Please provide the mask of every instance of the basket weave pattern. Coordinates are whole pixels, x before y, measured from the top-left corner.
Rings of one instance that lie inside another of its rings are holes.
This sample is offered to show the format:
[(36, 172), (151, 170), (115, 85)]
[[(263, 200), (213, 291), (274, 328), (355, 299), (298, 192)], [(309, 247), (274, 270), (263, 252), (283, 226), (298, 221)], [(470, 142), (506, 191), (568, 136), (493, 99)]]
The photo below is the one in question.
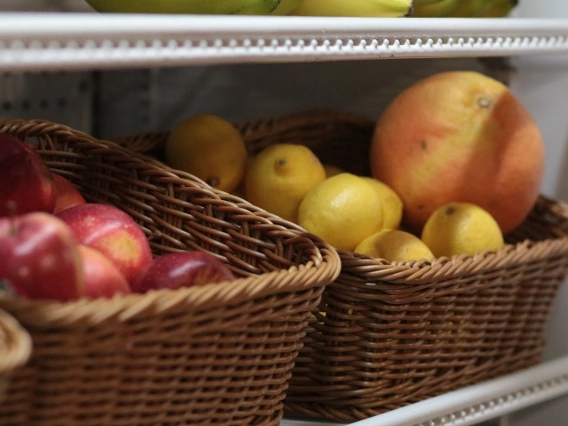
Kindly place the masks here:
[[(568, 209), (566, 205), (541, 197), (530, 216), (520, 228), (506, 236), (508, 245), (499, 252), (396, 264), (341, 250), (342, 271), (338, 279), (326, 288), (319, 308), (315, 311), (294, 369), (285, 404), (289, 413), (340, 421), (352, 421), (365, 418), (446, 392), (537, 364), (544, 347), (543, 333), (554, 298), (568, 271)], [(321, 160), (360, 175), (369, 175), (368, 151), (375, 123), (365, 118), (340, 112), (321, 111), (237, 124), (245, 138), (250, 153), (256, 153), (270, 144), (282, 142), (303, 144), (311, 148)], [(130, 137), (119, 141), (138, 151), (159, 155), (168, 134), (157, 133)]]
[(82, 300), (66, 303), (0, 298), (0, 307), (11, 313), (31, 333), (34, 348), (30, 363), (15, 371), (6, 399), (0, 407), (0, 425), (107, 425), (126, 426), (204, 424), (245, 425), (277, 425), (282, 415), (284, 394), (294, 361), (300, 348), (310, 313), (318, 304), (323, 290), (339, 273), (339, 258), (334, 250), (318, 238), (299, 231), (285, 222), (237, 198), (210, 188), (190, 175), (174, 171), (112, 143), (100, 141), (64, 126), (44, 121), (7, 121), (0, 126), (0, 131), (34, 143), (50, 169), (68, 178), (90, 202), (111, 203), (135, 218), (147, 235), (155, 255), (184, 250), (202, 250), (210, 252), (225, 262), (240, 279), (231, 283), (116, 297), (109, 300)]

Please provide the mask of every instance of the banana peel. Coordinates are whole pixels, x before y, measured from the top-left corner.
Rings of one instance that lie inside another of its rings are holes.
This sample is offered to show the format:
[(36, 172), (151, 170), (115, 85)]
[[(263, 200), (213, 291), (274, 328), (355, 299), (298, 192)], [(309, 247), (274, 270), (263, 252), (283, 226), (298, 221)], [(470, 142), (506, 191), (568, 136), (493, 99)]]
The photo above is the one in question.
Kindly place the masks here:
[(304, 1), (305, 0), (281, 0), (279, 5), (276, 8), (271, 14), (272, 15), (288, 15), (300, 6), (301, 6)]
[(304, 0), (301, 6), (295, 9), (291, 14), (297, 16), (318, 16), (341, 17), (404, 17), (410, 15), (414, 4), (413, 0)]
[(499, 18), (508, 16), (518, 5), (518, 0), (498, 0), (492, 5), (483, 13), (481, 17), (490, 18)]
[(444, 17), (460, 4), (464, 0), (441, 0), (436, 2), (416, 2), (413, 17)]
[(163, 0), (159, 1), (153, 0), (86, 0), (96, 11), (104, 13), (137, 13), (160, 14), (221, 14), (225, 15), (229, 14), (244, 15), (267, 15), (275, 11), (282, 0), (209, 0), (205, 1), (201, 0)]

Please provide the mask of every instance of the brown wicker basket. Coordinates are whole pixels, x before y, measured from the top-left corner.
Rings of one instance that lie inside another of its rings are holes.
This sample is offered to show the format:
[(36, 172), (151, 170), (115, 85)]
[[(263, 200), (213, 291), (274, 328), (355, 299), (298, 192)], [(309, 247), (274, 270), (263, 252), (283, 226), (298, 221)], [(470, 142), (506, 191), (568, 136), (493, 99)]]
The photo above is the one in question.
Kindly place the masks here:
[(83, 300), (67, 303), (32, 301), (7, 297), (0, 298), (0, 307), (11, 313), (31, 334), (34, 346), (30, 362), (15, 373), (0, 412), (0, 425), (103, 425), (124, 426), (206, 424), (241, 425), (277, 425), (282, 415), (285, 392), (311, 311), (318, 305), (324, 287), (338, 276), (340, 265), (336, 251), (313, 235), (297, 231), (287, 223), (239, 199), (212, 189), (190, 175), (174, 171), (112, 143), (100, 141), (64, 126), (43, 121), (8, 121), (0, 124), (0, 131), (34, 143), (50, 169), (70, 179), (89, 201), (114, 204), (136, 219), (146, 233), (155, 254), (192, 249), (209, 251), (226, 263), (240, 279), (230, 283), (95, 300)]
[(0, 410), (2, 410), (2, 406), (4, 399), (6, 390), (9, 384), (14, 369), (19, 368), (27, 362), (31, 352), (31, 338), (27, 332), (11, 315), (0, 309)]
[[(341, 275), (325, 290), (321, 303), (312, 320), (294, 369), (285, 403), (287, 412), (305, 416), (341, 421), (362, 419), (452, 390), (524, 368), (538, 363), (544, 346), (543, 333), (554, 298), (568, 271), (568, 209), (566, 205), (541, 197), (530, 216), (520, 228), (506, 237), (508, 245), (496, 253), (395, 264), (346, 251), (339, 251), (342, 264)], [(369, 175), (368, 151), (375, 123), (362, 117), (344, 113), (322, 111), (238, 124), (252, 154), (276, 142), (307, 144), (325, 163), (334, 164), (356, 174)], [(133, 149), (159, 156), (167, 134), (157, 133), (126, 138), (119, 141)]]

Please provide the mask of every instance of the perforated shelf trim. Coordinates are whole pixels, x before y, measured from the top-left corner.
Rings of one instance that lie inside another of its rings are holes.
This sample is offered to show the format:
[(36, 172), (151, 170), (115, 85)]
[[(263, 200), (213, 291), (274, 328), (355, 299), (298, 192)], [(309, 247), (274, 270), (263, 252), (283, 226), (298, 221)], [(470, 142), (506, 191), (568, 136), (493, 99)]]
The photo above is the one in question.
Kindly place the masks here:
[(383, 19), (359, 18), (231, 17), (190, 16), (105, 15), (89, 14), (52, 14), (46, 15), (0, 14), (0, 70), (31, 70), (77, 69), (167, 66), (202, 64), (279, 62), (436, 57), (501, 56), (561, 53), (568, 52), (568, 20), (484, 19)]

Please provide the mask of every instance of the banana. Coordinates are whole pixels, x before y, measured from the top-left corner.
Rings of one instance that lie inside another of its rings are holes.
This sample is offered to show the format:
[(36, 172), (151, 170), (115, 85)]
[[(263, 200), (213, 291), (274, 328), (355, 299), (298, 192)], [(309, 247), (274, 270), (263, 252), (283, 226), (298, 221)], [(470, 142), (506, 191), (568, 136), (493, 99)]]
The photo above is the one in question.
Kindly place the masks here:
[(444, 0), (415, 0), (414, 3), (415, 3), (415, 7), (422, 7), (432, 5), (438, 3), (440, 3)]
[(289, 15), (291, 12), (302, 4), (304, 0), (281, 0), (279, 5), (276, 8), (271, 14), (272, 15)]
[(497, 0), (494, 4), (487, 9), (480, 17), (493, 18), (505, 17), (518, 5), (519, 1), (517, 0)]
[(117, 13), (147, 13), (170, 14), (230, 14), (253, 15), (268, 15), (278, 7), (281, 0), (173, 0), (86, 0), (95, 10), (100, 12)]
[(470, 0), (466, 1), (462, 1), (453, 9), (445, 16), (452, 17), (479, 17), (491, 6), (497, 1), (495, 0)]
[(407, 16), (412, 12), (413, 6), (413, 0), (304, 0), (303, 4), (292, 12), (292, 15), (303, 16), (325, 16), (348, 17), (402, 17)]
[(462, 2), (466, 2), (471, 0), (442, 0), (434, 3), (432, 2), (416, 2), (413, 16), (418, 17), (445, 17), (449, 13)]

